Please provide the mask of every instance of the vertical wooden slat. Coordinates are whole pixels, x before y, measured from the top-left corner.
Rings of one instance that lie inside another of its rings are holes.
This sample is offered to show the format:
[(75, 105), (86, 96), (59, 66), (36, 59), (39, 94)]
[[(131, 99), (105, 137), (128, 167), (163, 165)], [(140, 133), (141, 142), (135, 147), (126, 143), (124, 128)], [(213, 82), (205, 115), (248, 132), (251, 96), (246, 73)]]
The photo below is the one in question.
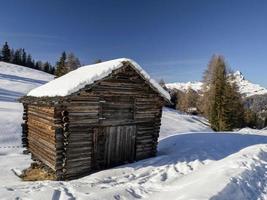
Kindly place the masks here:
[(134, 125), (130, 125), (126, 126), (120, 126), (106, 127), (103, 129), (105, 136), (106, 139), (105, 146), (104, 160), (106, 161), (106, 167), (117, 165), (126, 162), (130, 162), (134, 160), (135, 154), (135, 142), (136, 126)]

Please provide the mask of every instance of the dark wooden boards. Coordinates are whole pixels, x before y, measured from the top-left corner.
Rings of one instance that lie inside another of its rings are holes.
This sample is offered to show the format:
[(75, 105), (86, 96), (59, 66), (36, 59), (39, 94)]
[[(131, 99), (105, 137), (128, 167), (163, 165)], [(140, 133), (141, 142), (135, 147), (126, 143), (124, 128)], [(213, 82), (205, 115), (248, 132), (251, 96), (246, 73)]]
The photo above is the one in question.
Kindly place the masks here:
[(92, 84), (86, 86), (77, 92), (65, 97), (52, 97), (49, 102), (49, 97), (39, 98), (25, 98), (23, 118), (24, 122), (22, 125), (23, 133), (22, 137), (23, 145), (28, 148), (34, 157), (44, 163), (55, 171), (58, 180), (68, 180), (80, 177), (95, 171), (121, 164), (150, 157), (156, 155), (161, 120), (162, 108), (164, 100), (134, 69), (127, 65), (116, 70), (110, 75)]

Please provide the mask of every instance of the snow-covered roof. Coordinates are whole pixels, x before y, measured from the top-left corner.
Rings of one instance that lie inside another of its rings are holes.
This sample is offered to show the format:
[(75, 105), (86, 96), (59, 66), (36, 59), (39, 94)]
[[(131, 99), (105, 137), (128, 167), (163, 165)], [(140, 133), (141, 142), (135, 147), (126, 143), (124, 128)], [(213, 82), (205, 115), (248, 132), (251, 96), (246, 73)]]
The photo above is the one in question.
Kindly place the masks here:
[(150, 83), (151, 87), (155, 90), (164, 98), (170, 100), (170, 94), (165, 90), (154, 80), (134, 61), (130, 59), (124, 58), (119, 58), (121, 59), (116, 59), (96, 64), (84, 66), (72, 71), (67, 74), (49, 82), (41, 86), (30, 91), (26, 96), (41, 97), (45, 97), (66, 96), (76, 92), (81, 89), (85, 86), (91, 84), (95, 81), (99, 80), (111, 74), (113, 70), (118, 69), (123, 66), (123, 62), (129, 62), (134, 69), (146, 80)]

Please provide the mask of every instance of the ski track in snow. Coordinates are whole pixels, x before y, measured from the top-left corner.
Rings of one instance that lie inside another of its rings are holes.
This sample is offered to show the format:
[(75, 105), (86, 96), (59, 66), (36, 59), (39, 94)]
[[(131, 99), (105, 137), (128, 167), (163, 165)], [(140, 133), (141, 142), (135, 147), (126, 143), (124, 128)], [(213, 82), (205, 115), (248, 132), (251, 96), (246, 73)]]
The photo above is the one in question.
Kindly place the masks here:
[[(137, 162), (98, 172), (86, 177), (71, 181), (52, 181), (22, 182), (14, 173), (18, 173), (29, 166), (31, 162), (30, 156), (22, 154), (23, 149), (20, 145), (22, 106), (15, 101), (16, 95), (11, 94), (11, 98), (1, 98), (10, 94), (0, 89), (0, 159), (0, 199), (51, 199), (55, 200), (76, 199), (113, 199), (117, 200), (134, 199), (176, 199), (180, 200), (199, 199), (225, 200), (230, 199), (267, 199), (267, 130), (257, 131), (247, 128), (235, 133), (215, 133), (207, 126), (208, 122), (203, 118), (195, 116), (186, 115), (170, 109), (164, 108), (158, 150), (158, 156)], [(34, 80), (48, 81), (52, 79), (50, 75), (42, 74), (43, 78), (38, 79), (39, 72), (15, 66), (4, 67), (5, 74), (11, 74), (13, 79), (7, 76), (0, 76), (0, 87), (7, 90), (25, 94), (31, 89), (41, 84), (41, 82), (24, 79), (30, 76)], [(0, 62), (0, 74), (2, 73), (1, 68), (4, 64)], [(16, 76), (23, 77), (15, 81)], [(27, 84), (23, 85), (26, 80)]]

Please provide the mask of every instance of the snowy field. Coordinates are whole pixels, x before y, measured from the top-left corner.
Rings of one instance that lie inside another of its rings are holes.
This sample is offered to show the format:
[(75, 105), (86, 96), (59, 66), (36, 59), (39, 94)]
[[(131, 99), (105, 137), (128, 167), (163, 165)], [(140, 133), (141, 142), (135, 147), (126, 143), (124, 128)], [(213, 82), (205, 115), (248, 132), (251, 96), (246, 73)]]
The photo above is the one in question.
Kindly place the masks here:
[[(180, 200), (207, 199), (217, 200), (236, 199), (240, 200), (267, 199), (267, 130), (256, 131), (248, 128), (232, 133), (215, 133), (209, 128), (206, 119), (199, 117), (186, 115), (170, 109), (164, 108), (157, 157), (152, 158), (102, 171), (80, 179), (66, 182), (61, 181), (23, 182), (12, 172), (19, 172), (31, 164), (30, 155), (23, 155), (20, 143), (22, 106), (14, 100), (29, 90), (52, 79), (52, 76), (30, 69), (21, 69), (13, 66), (12, 79), (8, 75), (12, 73), (11, 69), (1, 68), (4, 63), (0, 63), (0, 125), (1, 129), (0, 148), (0, 199), (63, 199), (114, 199), (118, 200), (131, 199), (176, 199)], [(30, 81), (25, 77), (31, 77)]]

